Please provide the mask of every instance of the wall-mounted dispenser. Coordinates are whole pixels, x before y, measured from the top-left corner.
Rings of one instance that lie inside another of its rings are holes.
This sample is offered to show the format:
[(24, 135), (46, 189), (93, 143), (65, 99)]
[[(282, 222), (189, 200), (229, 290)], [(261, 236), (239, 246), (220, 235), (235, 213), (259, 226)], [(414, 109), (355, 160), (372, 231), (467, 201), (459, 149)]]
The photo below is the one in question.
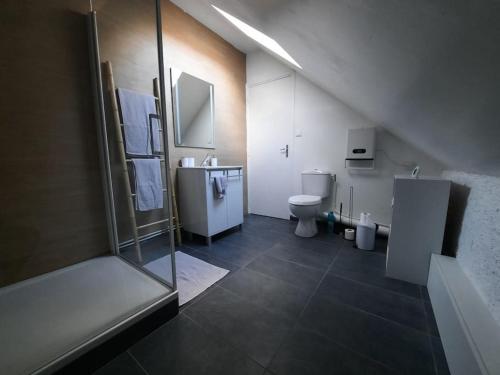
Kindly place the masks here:
[(375, 128), (361, 128), (359, 129), (349, 129), (348, 132), (347, 144), (346, 163), (346, 168), (365, 169), (374, 169), (376, 130)]

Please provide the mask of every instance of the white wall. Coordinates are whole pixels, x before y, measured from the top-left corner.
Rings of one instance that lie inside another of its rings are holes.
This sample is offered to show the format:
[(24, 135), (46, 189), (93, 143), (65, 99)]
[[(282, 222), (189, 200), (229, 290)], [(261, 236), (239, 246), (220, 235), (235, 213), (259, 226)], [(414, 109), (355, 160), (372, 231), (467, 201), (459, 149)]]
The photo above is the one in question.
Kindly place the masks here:
[(451, 180), (457, 184), (465, 186), (470, 189), (465, 209), (460, 235), (458, 241), (457, 260), (485, 301), (496, 319), (500, 324), (500, 178), (452, 171), (444, 171), (443, 177)]
[[(295, 82), (294, 122), (290, 125), (295, 139), (290, 149), (293, 160), (294, 180), (292, 182), (295, 194), (300, 194), (300, 172), (305, 169), (318, 168), (328, 170), (337, 175), (335, 201), (328, 202), (324, 209), (339, 209), (341, 201), (346, 215), (349, 201), (349, 185), (354, 186), (354, 216), (359, 218), (359, 213), (365, 211), (371, 212), (375, 221), (382, 224), (389, 224), (391, 219), (391, 206), (393, 175), (410, 173), (415, 163), (420, 165), (424, 175), (440, 175), (444, 167), (438, 162), (422, 153), (381, 128), (377, 127), (377, 145), (376, 166), (375, 171), (351, 172), (343, 167), (346, 152), (347, 132), (349, 128), (371, 127), (378, 126), (367, 119), (299, 74), (295, 74)], [(291, 73), (291, 70), (264, 52), (258, 51), (247, 55), (247, 86)]]

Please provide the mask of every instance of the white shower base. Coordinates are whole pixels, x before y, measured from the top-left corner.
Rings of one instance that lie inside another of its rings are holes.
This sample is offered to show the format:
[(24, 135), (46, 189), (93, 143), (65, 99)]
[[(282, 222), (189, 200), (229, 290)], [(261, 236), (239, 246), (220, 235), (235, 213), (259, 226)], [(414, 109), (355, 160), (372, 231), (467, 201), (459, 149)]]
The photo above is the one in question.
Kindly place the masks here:
[(95, 345), (125, 328), (141, 316), (153, 311), (169, 302), (175, 295), (169, 288), (141, 272), (118, 257), (108, 256), (93, 259), (5, 287), (0, 290), (0, 367), (4, 374), (23, 374), (35, 372), (43, 372), (49, 368), (57, 367), (76, 357)]

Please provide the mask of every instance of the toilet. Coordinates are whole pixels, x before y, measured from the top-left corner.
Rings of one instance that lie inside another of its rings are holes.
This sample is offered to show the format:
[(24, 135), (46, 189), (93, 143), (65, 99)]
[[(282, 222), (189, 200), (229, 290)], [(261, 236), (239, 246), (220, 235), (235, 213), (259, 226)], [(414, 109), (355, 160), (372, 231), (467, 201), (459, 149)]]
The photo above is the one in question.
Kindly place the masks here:
[(312, 237), (316, 235), (318, 231), (316, 222), (316, 218), (319, 214), (322, 200), (329, 197), (331, 176), (330, 172), (314, 169), (301, 172), (302, 186), (302, 195), (297, 195), (290, 197), (288, 201), (290, 210), (293, 215), (299, 219), (295, 234), (301, 237)]

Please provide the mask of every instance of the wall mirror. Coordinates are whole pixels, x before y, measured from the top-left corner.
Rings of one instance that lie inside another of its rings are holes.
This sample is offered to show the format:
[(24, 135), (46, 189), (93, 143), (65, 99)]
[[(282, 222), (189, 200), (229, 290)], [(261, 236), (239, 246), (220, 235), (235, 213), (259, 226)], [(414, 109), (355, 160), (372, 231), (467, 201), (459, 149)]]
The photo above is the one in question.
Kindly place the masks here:
[(214, 85), (182, 71), (172, 68), (171, 71), (171, 80), (172, 86), (175, 139), (175, 146), (186, 147), (209, 148), (215, 148), (214, 135)]

